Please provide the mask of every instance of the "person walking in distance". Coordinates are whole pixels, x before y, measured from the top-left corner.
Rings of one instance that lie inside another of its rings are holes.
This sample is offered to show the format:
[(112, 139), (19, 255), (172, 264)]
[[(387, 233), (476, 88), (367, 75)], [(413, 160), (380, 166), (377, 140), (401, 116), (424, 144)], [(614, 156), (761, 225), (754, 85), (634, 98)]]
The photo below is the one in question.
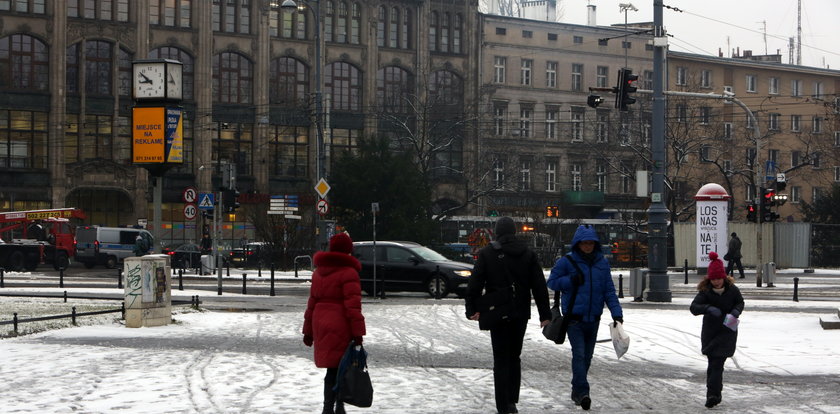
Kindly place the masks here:
[(351, 238), (345, 233), (338, 233), (329, 240), (329, 251), (316, 253), (313, 260), (316, 270), (312, 273), (310, 294), (304, 316), (303, 341), (306, 346), (314, 346), (314, 360), (316, 367), (327, 369), (324, 379), (324, 404), (322, 414), (345, 414), (343, 402), (337, 401), (334, 389), (339, 363), (351, 339), (358, 345), (362, 344), (366, 329), (361, 307), (361, 289), (359, 275), (361, 264), (352, 254), (353, 246)]
[[(571, 400), (585, 410), (589, 410), (592, 402), (590, 395), (590, 386), (587, 377), (594, 351), (602, 313), (605, 305), (609, 308), (614, 323), (623, 323), (623, 312), (617, 296), (608, 261), (603, 255), (599, 239), (594, 227), (587, 225), (580, 225), (573, 236), (571, 252), (558, 260), (552, 269), (547, 282), (549, 289), (561, 292), (561, 303), (562, 311), (566, 318), (570, 318), (567, 334), (572, 351), (572, 361)], [(575, 296), (573, 308), (568, 307), (573, 295)]]
[(691, 313), (695, 315), (703, 315), (701, 334), (701, 351), (707, 358), (707, 397), (705, 405), (709, 409), (720, 403), (722, 398), (724, 364), (727, 358), (733, 356), (736, 348), (738, 318), (744, 310), (744, 300), (732, 277), (726, 275), (723, 265), (716, 252), (709, 252), (710, 262), (707, 275), (697, 286), (698, 292), (690, 306)]
[(728, 249), (724, 258), (728, 260), (728, 266), (727, 264), (726, 274), (733, 276), (734, 267), (736, 264), (741, 278), (745, 278), (743, 267), (741, 261), (742, 256), (741, 251), (742, 242), (735, 232), (731, 233), (731, 238), (728, 243)]
[[(541, 327), (547, 325), (551, 318), (548, 294), (545, 284), (545, 277), (536, 254), (528, 248), (525, 242), (515, 237), (516, 225), (510, 217), (501, 217), (495, 225), (495, 241), (480, 250), (470, 278), (465, 298), (466, 318), (479, 322), (480, 329), (490, 329), (493, 358), (493, 373), (496, 408), (499, 414), (518, 413), (516, 405), (519, 401), (521, 380), (521, 353), (528, 320), (531, 316), (531, 301), (532, 295), (537, 307)], [(489, 310), (485, 310), (487, 297), (500, 298), (494, 307), (507, 310), (501, 318), (494, 317), (495, 322), (488, 326)]]

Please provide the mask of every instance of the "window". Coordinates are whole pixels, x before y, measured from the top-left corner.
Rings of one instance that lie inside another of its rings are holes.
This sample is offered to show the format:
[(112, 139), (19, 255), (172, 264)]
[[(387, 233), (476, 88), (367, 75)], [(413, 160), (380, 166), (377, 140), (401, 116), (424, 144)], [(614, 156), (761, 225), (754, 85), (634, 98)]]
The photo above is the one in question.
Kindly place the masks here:
[[(322, 24), (324, 41), (345, 44), (359, 44), (359, 32), (361, 24), (361, 6), (357, 3), (351, 3), (348, 9), (347, 1), (324, 1), (322, 12), (324, 13)], [(388, 15), (389, 10), (383, 7), (379, 11), (384, 12), (386, 20), (395, 18)], [(383, 37), (387, 37), (391, 34), (390, 25), (388, 31), (382, 33)], [(394, 20), (389, 20), (389, 25), (390, 23)], [(381, 34), (377, 32), (377, 37)], [(394, 22), (395, 25), (399, 23)]]
[(212, 13), (212, 30), (220, 32), (250, 34), (250, 0), (213, 0)]
[(557, 139), (557, 123), (559, 110), (555, 107), (546, 107), (545, 133), (547, 139)]
[(194, 87), (195, 69), (193, 58), (183, 50), (172, 46), (165, 46), (154, 49), (149, 52), (149, 58), (156, 59), (172, 59), (182, 62), (182, 88), (184, 100), (193, 100)]
[(711, 88), (711, 71), (709, 70), (702, 70), (701, 73), (701, 85), (699, 85), (703, 88)]
[(570, 121), (571, 134), (572, 142), (583, 142), (583, 121), (584, 115), (583, 108), (573, 107), (570, 113)]
[(746, 77), (745, 88), (747, 92), (756, 92), (756, 76), (754, 75), (746, 75)]
[(813, 97), (818, 99), (822, 99), (824, 94), (823, 87), (823, 83), (819, 81), (815, 81), (813, 84)]
[(790, 120), (791, 125), (790, 127), (792, 132), (799, 132), (801, 128), (801, 116), (799, 115), (791, 115)]
[(601, 46), (608, 46), (608, 39), (598, 39), (598, 45)]
[(522, 33), (522, 37), (525, 38), (533, 38), (533, 32), (529, 30), (523, 30)]
[(44, 112), (18, 111), (0, 109), (0, 168), (12, 168), (43, 169), (48, 168), (48, 113)]
[(582, 86), (583, 78), (582, 80), (583, 64), (572, 64), (571, 77), (571, 91), (582, 91)]
[(791, 96), (797, 97), (802, 95), (802, 81), (800, 80), (792, 80), (791, 83)]
[(411, 95), (414, 90), (414, 78), (410, 73), (401, 67), (393, 66), (388, 66), (377, 71), (377, 76), (376, 103), (380, 110), (386, 113), (392, 113), (405, 114), (410, 112), (409, 103), (406, 97)]
[(768, 79), (769, 90), (768, 91), (769, 94), (774, 95), (779, 94), (779, 78), (777, 77), (772, 77)]
[(834, 146), (836, 147), (840, 147), (840, 131), (835, 131), (834, 134)]
[(359, 69), (349, 63), (343, 62), (335, 62), (325, 67), (324, 80), (324, 92), (331, 96), (331, 109), (339, 111), (359, 111), (362, 99), (361, 76)]
[(751, 167), (753, 167), (756, 159), (756, 149), (754, 148), (747, 148), (745, 152), (746, 152), (745, 157), (746, 155), (746, 164)]
[(225, 103), (252, 103), (253, 76), (252, 63), (245, 57), (237, 53), (229, 52), (223, 52), (213, 57), (213, 94), (214, 102)]
[(281, 7), (272, 9), (269, 14), (269, 35), (273, 37), (278, 37), (290, 39), (306, 39), (307, 15), (305, 11), (297, 8), (291, 10)]
[(149, 22), (153, 25), (160, 25), (174, 27), (182, 27), (187, 28), (191, 27), (191, 10), (192, 0), (150, 0), (149, 4), (150, 18)]
[(495, 31), (496, 33), (496, 35), (506, 35), (506, 28), (503, 28), (497, 27)]
[(270, 165), (270, 170), (269, 174), (273, 177), (307, 177), (309, 169), (309, 130), (305, 127), (285, 125), (270, 125), (269, 134), (270, 151), (272, 155), (269, 159)]
[(687, 85), (687, 69), (684, 67), (677, 67), (676, 85), (683, 86)]
[(548, 33), (547, 36), (547, 40), (552, 41), (557, 41), (558, 37), (559, 36), (555, 33)]
[(291, 57), (282, 57), (271, 60), (269, 76), (269, 102), (274, 105), (280, 105), (290, 107), (304, 107), (307, 103), (309, 98), (308, 93), (308, 74), (307, 69), (303, 62)]
[(522, 59), (521, 62), (520, 81), (521, 85), (525, 85), (526, 86), (531, 85), (531, 78), (532, 72), (533, 60), (529, 59)]
[[(129, 0), (67, 0), (67, 16), (75, 18), (94, 19), (127, 22), (129, 19)], [(31, 5), (31, 12), (45, 14), (45, 0), (19, 0), (14, 2), (18, 7)], [(0, 10), (4, 9), (3, 3), (9, 4), (9, 0), (4, 2), (0, 1)]]
[(505, 75), (506, 57), (495, 56), (494, 59), (494, 83), (498, 83), (501, 84), (505, 83)]
[(815, 169), (820, 169), (821, 167), (821, 155), (818, 151), (814, 153), (810, 154), (810, 162), (814, 170)]
[(596, 191), (600, 192), (605, 193), (607, 189), (607, 169), (605, 164), (602, 162), (597, 164), (596, 171)]
[(448, 12), (441, 13), (433, 11), (429, 20), (429, 47), (431, 51), (450, 53), (461, 53), (461, 47), (463, 18), (461, 14), (452, 14)]
[[(748, 129), (752, 129), (754, 128), (753, 121), (754, 123), (754, 118), (751, 116), (747, 116), (745, 120), (745, 128)], [(727, 102), (726, 100), (725, 103)]]
[(581, 176), (581, 165), (577, 164), (572, 164), (570, 169), (571, 177), (571, 191), (581, 191), (582, 187)]
[(551, 160), (546, 162), (546, 192), (556, 192), (557, 168), (557, 161)]
[(812, 203), (816, 203), (820, 201), (826, 195), (825, 193), (825, 189), (821, 187), (815, 187), (812, 187)]
[(213, 146), (212, 151), (214, 164), (219, 168), (225, 164), (232, 164), (236, 166), (237, 174), (242, 175), (250, 175), (253, 162), (253, 146), (254, 124), (248, 123), (226, 122), (228, 123), (216, 122), (211, 129)]
[(558, 63), (554, 61), (548, 61), (546, 64), (546, 87), (551, 88), (555, 88), (557, 85), (557, 71)]
[(25, 34), (16, 34), (0, 38), (0, 90), (48, 91), (49, 64), (49, 52), (45, 44), (36, 38)]
[(768, 116), (768, 129), (776, 131), (779, 130), (779, 120), (780, 114), (776, 113), (769, 113)]
[[(723, 88), (724, 92), (727, 93), (732, 93), (733, 91), (732, 86), (725, 85)], [(731, 100), (724, 100), (724, 104), (732, 104)]]
[(790, 202), (796, 204), (800, 203), (801, 201), (801, 187), (799, 186), (792, 186), (790, 190)]
[(642, 83), (643, 85), (642, 89), (652, 90), (653, 88), (653, 72), (648, 70), (644, 70), (646, 71), (643, 71)]
[(687, 122), (687, 108), (686, 104), (682, 103), (676, 105), (675, 112), (676, 110), (675, 119), (676, 117), (676, 122), (683, 123)]
[(531, 164), (530, 160), (522, 160), (520, 167), (520, 180), (519, 191), (526, 191), (530, 190), (531, 184), (531, 173), (530, 175)]
[(507, 110), (507, 104), (502, 102), (494, 102), (494, 119), (493, 134), (496, 136), (500, 136), (504, 135), (505, 131), (506, 116)]
[(722, 161), (723, 166), (723, 169), (727, 176), (731, 176), (732, 172), (732, 162), (731, 160), (726, 159)]
[(597, 72), (596, 77), (596, 87), (607, 87), (608, 81), (608, 67), (604, 66), (598, 66), (596, 69)]
[(840, 182), (840, 166), (834, 166), (834, 182)]
[(104, 41), (90, 40), (84, 42), (85, 80), (84, 82), (86, 94), (94, 96), (112, 96), (112, 44)]
[(711, 146), (706, 144), (700, 146), (700, 157), (701, 161), (710, 161), (712, 160), (711, 151)]
[(573, 43), (576, 44), (582, 44), (583, 42), (583, 37), (581, 36), (573, 36)]
[(822, 133), (822, 124), (823, 118), (820, 116), (813, 116), (812, 119), (812, 133), (817, 134)]
[(596, 135), (596, 141), (599, 143), (608, 143), (609, 125), (609, 114), (600, 112), (597, 114), (596, 129), (595, 131)]
[(791, 154), (791, 167), (795, 167), (799, 165), (802, 161), (802, 155), (801, 151), (792, 151)]
[(699, 123), (702, 125), (708, 125), (710, 121), (711, 115), (711, 108), (709, 107), (704, 106), (699, 108)]
[(729, 122), (727, 122), (723, 124), (724, 129), (723, 138), (727, 140), (731, 140), (733, 138), (732, 133), (733, 128), (733, 124)]
[(531, 136), (531, 128), (532, 106), (523, 106), (520, 110), (520, 117), (519, 128), (521, 137), (525, 138)]
[(627, 164), (626, 166), (626, 162), (622, 161), (621, 164), (621, 192), (625, 194), (630, 194), (633, 188), (633, 179), (631, 170)]
[(71, 163), (98, 158), (117, 161), (114, 157), (114, 149), (112, 133), (112, 117), (107, 115), (87, 115), (81, 119), (78, 114), (67, 114), (68, 127), (64, 135), (65, 153), (65, 162)]
[(494, 181), (495, 187), (499, 188), (499, 189), (503, 188), (505, 176), (504, 173), (504, 161), (499, 159), (495, 159), (493, 167), (494, 175)]
[(632, 45), (632, 42), (626, 41), (622, 41), (622, 48), (625, 49), (631, 49)]

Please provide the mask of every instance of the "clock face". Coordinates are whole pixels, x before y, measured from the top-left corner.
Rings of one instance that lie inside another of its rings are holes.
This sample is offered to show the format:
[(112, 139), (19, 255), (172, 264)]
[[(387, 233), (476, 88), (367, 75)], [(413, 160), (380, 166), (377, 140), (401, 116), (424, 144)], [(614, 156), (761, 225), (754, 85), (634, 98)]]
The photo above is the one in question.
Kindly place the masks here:
[(165, 73), (165, 63), (140, 63), (134, 65), (134, 69), (133, 86), (135, 99), (158, 98), (165, 98), (165, 84), (166, 80)]
[(182, 65), (176, 64), (171, 64), (168, 66), (166, 96), (171, 99), (183, 99), (183, 90)]

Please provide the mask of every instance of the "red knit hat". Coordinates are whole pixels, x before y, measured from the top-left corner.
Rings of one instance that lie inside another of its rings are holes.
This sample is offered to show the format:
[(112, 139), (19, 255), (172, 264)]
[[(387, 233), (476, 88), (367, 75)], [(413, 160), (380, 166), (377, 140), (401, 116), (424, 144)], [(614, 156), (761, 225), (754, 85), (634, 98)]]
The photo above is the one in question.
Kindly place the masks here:
[(711, 280), (716, 279), (726, 279), (726, 274), (723, 263), (719, 258), (718, 260), (718, 254), (715, 252), (710, 252), (709, 257), (711, 260), (708, 266), (707, 278)]
[(337, 252), (349, 254), (352, 254), (353, 248), (352, 239), (345, 233), (338, 233), (331, 238), (329, 242), (329, 251), (333, 252)]

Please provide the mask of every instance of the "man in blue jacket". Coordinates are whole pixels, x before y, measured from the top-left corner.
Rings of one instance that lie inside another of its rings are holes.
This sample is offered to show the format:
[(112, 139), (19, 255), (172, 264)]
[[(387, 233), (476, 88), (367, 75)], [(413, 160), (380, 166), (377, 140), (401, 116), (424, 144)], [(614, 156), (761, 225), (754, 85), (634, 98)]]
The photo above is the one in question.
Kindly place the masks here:
[[(605, 304), (609, 309), (614, 323), (623, 323), (623, 314), (612, 279), (609, 263), (603, 255), (601, 245), (595, 229), (589, 225), (580, 225), (573, 238), (571, 252), (558, 260), (551, 271), (547, 284), (550, 289), (562, 292), (562, 313), (571, 320), (567, 332), (572, 351), (572, 400), (586, 411), (591, 407), (590, 388), (587, 377), (593, 355), (601, 316)], [(573, 309), (568, 307), (573, 300)]]

